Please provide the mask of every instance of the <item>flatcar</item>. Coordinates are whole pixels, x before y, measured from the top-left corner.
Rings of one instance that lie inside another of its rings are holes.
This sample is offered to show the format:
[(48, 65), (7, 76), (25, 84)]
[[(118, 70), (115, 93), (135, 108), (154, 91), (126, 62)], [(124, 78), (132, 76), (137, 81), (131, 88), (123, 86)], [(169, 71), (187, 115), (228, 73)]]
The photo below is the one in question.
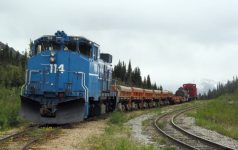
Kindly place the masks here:
[(117, 92), (116, 93), (118, 99), (116, 100), (120, 102), (118, 107), (120, 110), (127, 111), (131, 108), (131, 104), (132, 88), (130, 87), (128, 87), (120, 85), (113, 85), (112, 88), (113, 92)]
[(140, 109), (144, 108), (143, 100), (144, 94), (144, 92), (142, 88), (132, 87), (131, 86), (132, 91), (132, 95), (131, 99), (132, 97), (132, 102), (135, 107), (135, 109)]
[(162, 105), (176, 104), (184, 102), (186, 102), (187, 97), (184, 97), (187, 95), (177, 95), (172, 93), (171, 91), (165, 90), (164, 91), (158, 90), (145, 89), (134, 87), (130, 87), (119, 85), (113, 85), (113, 90), (116, 94), (117, 102), (118, 109), (124, 111), (132, 110), (143, 109), (158, 107)]

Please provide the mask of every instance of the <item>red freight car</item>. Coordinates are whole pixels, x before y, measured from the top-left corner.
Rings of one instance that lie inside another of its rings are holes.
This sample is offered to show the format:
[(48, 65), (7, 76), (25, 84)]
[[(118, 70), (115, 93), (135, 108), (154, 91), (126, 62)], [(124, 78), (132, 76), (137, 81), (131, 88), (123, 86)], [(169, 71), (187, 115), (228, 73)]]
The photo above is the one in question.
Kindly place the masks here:
[(187, 84), (183, 84), (183, 88), (187, 91), (188, 91), (188, 98), (189, 100), (193, 100), (197, 99), (197, 91), (196, 84), (189, 83)]

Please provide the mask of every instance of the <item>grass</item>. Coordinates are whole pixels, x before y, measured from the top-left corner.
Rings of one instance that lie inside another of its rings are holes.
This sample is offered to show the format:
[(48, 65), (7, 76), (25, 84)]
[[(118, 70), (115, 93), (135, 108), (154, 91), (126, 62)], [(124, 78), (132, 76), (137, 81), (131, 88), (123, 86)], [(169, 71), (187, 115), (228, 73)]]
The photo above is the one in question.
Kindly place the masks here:
[(18, 114), (19, 112), (20, 102), (19, 97), (20, 93), (20, 89), (18, 88), (7, 89), (5, 88), (0, 87), (0, 131), (8, 129), (14, 127), (18, 126), (22, 121), (19, 116)]
[[(124, 112), (120, 112), (118, 111), (111, 113), (109, 119), (107, 123), (108, 125), (106, 128), (104, 133), (98, 137), (97, 136), (89, 138), (87, 143), (85, 146), (95, 150), (155, 150), (156, 148), (151, 145), (145, 145), (136, 143), (132, 138), (130, 131), (130, 128), (125, 125), (124, 124), (131, 119), (140, 115), (150, 112), (151, 111), (145, 110), (144, 111)], [(159, 112), (159, 110), (154, 108), (153, 112)]]
[(191, 116), (195, 117), (196, 121), (196, 124), (209, 129), (214, 130), (222, 134), (233, 138), (237, 140), (238, 138), (238, 115), (237, 117), (238, 111), (238, 90), (235, 94), (224, 95), (218, 98), (211, 100), (204, 105), (204, 106), (193, 113), (190, 113)]

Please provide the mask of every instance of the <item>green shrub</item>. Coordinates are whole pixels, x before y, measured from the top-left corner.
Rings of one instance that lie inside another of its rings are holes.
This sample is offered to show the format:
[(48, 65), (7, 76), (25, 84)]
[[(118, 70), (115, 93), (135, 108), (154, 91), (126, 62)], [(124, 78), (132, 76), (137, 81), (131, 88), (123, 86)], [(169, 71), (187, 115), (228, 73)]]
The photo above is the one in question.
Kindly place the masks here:
[(7, 128), (16, 126), (21, 122), (20, 118), (18, 114), (19, 113), (20, 99), (19, 101), (20, 90), (21, 89), (17, 88), (8, 89), (0, 87), (0, 130), (3, 130)]
[(121, 125), (126, 122), (127, 119), (126, 118), (125, 113), (117, 111), (116, 111), (112, 113), (110, 117), (110, 123), (114, 124)]

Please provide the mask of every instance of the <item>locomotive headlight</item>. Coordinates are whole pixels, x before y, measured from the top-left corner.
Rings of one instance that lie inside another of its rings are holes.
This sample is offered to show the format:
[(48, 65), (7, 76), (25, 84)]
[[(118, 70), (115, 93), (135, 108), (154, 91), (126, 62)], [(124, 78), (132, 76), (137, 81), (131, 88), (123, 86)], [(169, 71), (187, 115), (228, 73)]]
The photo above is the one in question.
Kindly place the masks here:
[(54, 57), (55, 55), (54, 51), (53, 53), (52, 51), (50, 54), (51, 57)]
[(55, 63), (55, 57), (51, 56), (50, 59), (50, 63)]

